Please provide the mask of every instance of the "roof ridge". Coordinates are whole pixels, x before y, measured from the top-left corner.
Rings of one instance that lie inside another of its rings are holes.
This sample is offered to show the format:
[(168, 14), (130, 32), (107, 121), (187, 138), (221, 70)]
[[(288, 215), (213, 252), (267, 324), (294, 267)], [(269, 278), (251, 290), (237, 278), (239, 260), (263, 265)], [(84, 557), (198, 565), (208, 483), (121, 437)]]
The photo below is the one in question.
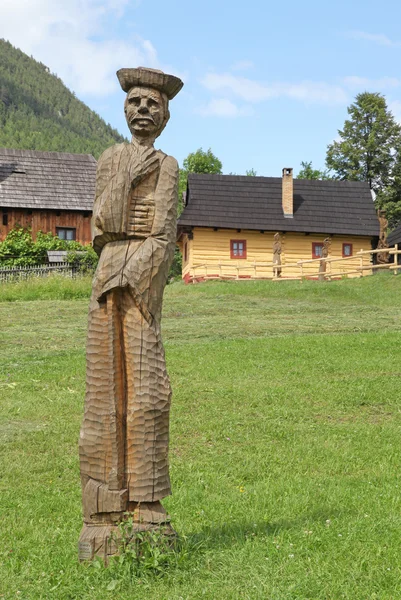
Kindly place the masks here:
[[(240, 181), (252, 183), (261, 182), (268, 180), (278, 182), (282, 181), (282, 176), (252, 176), (232, 174), (199, 173), (189, 173), (187, 178), (221, 180), (222, 181), (226, 178), (231, 181)], [(367, 186), (369, 182), (363, 181), (344, 180), (332, 179), (312, 179), (294, 178), (293, 181), (299, 183), (305, 183), (305, 185), (318, 185), (316, 184), (325, 185), (353, 185), (363, 187)]]

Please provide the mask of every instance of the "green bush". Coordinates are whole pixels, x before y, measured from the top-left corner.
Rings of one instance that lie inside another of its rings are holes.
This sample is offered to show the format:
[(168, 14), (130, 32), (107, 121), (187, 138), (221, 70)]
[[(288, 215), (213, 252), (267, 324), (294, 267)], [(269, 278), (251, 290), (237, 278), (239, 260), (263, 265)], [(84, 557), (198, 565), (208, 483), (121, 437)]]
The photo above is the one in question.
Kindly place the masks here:
[(95, 268), (97, 263), (97, 257), (91, 246), (84, 246), (78, 242), (62, 240), (50, 233), (37, 232), (35, 241), (32, 237), (32, 232), (30, 228), (24, 228), (17, 226), (8, 233), (4, 241), (0, 243), (0, 266), (6, 267), (21, 266), (30, 266), (47, 263), (47, 251), (55, 251), (57, 250), (68, 251), (67, 259), (69, 263), (82, 265), (84, 271)]
[(99, 258), (92, 246), (86, 246), (78, 250), (70, 249), (67, 255), (67, 259), (68, 263), (78, 268), (81, 273), (93, 273), (97, 265)]
[(182, 255), (178, 247), (176, 245), (175, 250), (174, 258), (170, 269), (168, 278), (169, 282), (182, 279), (181, 278), (182, 272)]

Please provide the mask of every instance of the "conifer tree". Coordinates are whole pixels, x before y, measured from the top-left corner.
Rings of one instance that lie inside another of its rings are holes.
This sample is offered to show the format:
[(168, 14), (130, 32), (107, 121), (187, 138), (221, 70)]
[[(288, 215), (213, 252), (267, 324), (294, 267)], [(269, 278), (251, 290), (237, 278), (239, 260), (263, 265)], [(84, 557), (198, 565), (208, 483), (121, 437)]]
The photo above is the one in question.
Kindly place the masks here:
[(373, 193), (377, 208), (383, 208), (389, 221), (390, 228), (394, 227), (397, 219), (401, 216), (401, 128), (388, 108), (385, 98), (378, 93), (363, 92), (357, 95), (354, 103), (347, 108), (350, 118), (345, 121), (343, 129), (338, 131), (340, 138), (328, 146), (326, 164), (341, 180), (367, 181)]

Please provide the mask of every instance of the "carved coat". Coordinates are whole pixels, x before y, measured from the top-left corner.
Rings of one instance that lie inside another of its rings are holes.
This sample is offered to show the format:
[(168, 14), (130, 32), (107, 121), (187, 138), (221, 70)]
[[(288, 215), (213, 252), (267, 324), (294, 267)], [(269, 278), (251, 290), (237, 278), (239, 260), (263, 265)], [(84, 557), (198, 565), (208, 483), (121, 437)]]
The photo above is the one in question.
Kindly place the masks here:
[[(124, 288), (128, 285), (138, 294), (144, 295), (146, 301), (153, 284), (158, 283), (156, 293), (165, 285), (168, 269), (162, 268), (166, 263), (170, 265), (173, 258), (176, 239), (176, 225), (178, 170), (178, 165), (176, 160), (160, 151), (146, 149), (125, 143), (108, 148), (98, 161), (92, 235), (94, 248), (100, 256), (100, 263), (95, 276), (94, 285), (94, 295), (98, 294), (97, 298), (114, 287)], [(150, 200), (147, 216), (141, 218), (137, 213), (135, 220), (142, 222), (138, 226), (135, 222), (130, 230), (129, 219), (132, 202), (144, 197)], [(157, 297), (156, 313), (161, 307), (161, 298)], [(146, 157), (150, 154), (154, 161), (146, 163)]]
[(178, 166), (175, 159), (153, 149), (125, 143), (110, 148), (99, 158), (93, 218), (93, 245), (100, 258), (94, 281), (90, 304), (87, 349), (87, 387), (84, 418), (81, 430), (80, 443), (81, 474), (84, 491), (87, 484), (107, 485), (111, 489), (127, 489), (129, 501), (142, 502), (159, 500), (171, 493), (168, 471), (168, 424), (171, 393), (160, 332), (160, 319), (163, 293), (176, 242), (176, 225)]

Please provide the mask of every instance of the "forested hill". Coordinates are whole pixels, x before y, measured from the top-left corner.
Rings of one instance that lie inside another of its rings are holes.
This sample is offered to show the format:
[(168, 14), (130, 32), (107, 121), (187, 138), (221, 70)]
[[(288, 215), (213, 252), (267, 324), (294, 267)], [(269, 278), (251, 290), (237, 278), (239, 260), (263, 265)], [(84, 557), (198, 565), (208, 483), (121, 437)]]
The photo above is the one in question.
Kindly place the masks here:
[(5, 40), (0, 39), (0, 147), (91, 154), (96, 158), (109, 146), (124, 140), (122, 136), (82, 102), (69, 90), (57, 76), (53, 75), (45, 65), (31, 58)]

